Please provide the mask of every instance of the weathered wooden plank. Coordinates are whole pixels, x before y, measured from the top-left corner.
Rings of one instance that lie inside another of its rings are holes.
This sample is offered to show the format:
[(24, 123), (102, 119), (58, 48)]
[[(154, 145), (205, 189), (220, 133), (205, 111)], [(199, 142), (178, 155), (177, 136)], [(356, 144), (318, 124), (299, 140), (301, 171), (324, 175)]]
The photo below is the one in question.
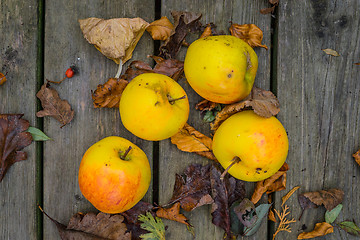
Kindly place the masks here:
[[(0, 37), (0, 72), (4, 73), (8, 72), (7, 77), (8, 81), (4, 85), (0, 86), (0, 113), (23, 113), (25, 119), (29, 120), (31, 125), (35, 127), (36, 121), (35, 113), (36, 111), (36, 98), (35, 98), (37, 83), (36, 74), (37, 64), (37, 38), (38, 2), (34, 0), (24, 2), (22, 1), (6, 1), (0, 1), (0, 28), (1, 32)], [(28, 156), (27, 160), (13, 165), (7, 173), (0, 185), (0, 239), (36, 239), (36, 189), (35, 185), (36, 161), (36, 152), (35, 143), (24, 149)]]
[[(263, 42), (270, 47), (270, 34), (271, 20), (269, 15), (265, 16), (260, 14), (259, 10), (267, 6), (264, 1), (253, 1), (247, 2), (235, 0), (231, 1), (162, 1), (161, 10), (161, 14), (166, 16), (170, 19), (172, 19), (170, 12), (173, 10), (182, 11), (189, 11), (202, 13), (201, 23), (207, 23), (214, 22), (217, 26), (217, 30), (222, 30), (228, 33), (228, 29), (230, 25), (229, 21), (240, 24), (254, 23), (264, 31), (264, 38)], [(192, 163), (199, 163), (206, 164), (210, 161), (195, 154), (185, 153), (179, 150), (168, 140), (160, 141), (159, 180), (159, 198), (160, 204), (164, 204), (171, 198), (175, 179), (175, 173), (180, 173), (184, 170), (186, 166)], [(204, 206), (189, 213), (184, 213), (189, 217), (190, 221), (195, 227), (195, 239), (221, 239), (224, 231), (211, 223), (211, 206)], [(183, 86), (189, 97), (190, 107), (191, 108), (188, 123), (201, 132), (210, 136), (210, 131), (209, 124), (203, 122), (199, 112), (194, 109), (195, 104), (202, 100), (191, 88), (183, 78), (179, 83)], [(259, 67), (255, 85), (264, 88), (269, 89), (270, 85), (270, 52), (263, 49), (256, 49), (259, 59)], [(168, 226), (168, 237), (171, 239), (192, 239), (192, 235), (186, 232), (186, 227), (177, 223), (169, 222), (165, 222)], [(254, 237), (248, 239), (266, 239), (267, 235), (267, 226), (265, 220), (261, 229)], [(246, 183), (248, 196), (251, 196), (254, 184)], [(185, 51), (179, 53), (179, 59), (184, 59)]]
[[(146, 7), (140, 7), (144, 3), (140, 0), (126, 1), (50, 1), (46, 1), (45, 66), (45, 77), (52, 80), (58, 80), (62, 78), (66, 69), (71, 65), (75, 64), (79, 69), (79, 75), (65, 81), (59, 86), (54, 86), (59, 92), (61, 98), (68, 100), (75, 112), (74, 120), (68, 125), (60, 129), (60, 124), (53, 119), (45, 118), (45, 130), (54, 140), (45, 144), (44, 151), (44, 205), (48, 212), (61, 222), (66, 223), (74, 213), (80, 211), (85, 212), (91, 210), (95, 210), (91, 205), (82, 195), (79, 189), (77, 177), (79, 165), (82, 157), (87, 148), (97, 141), (107, 136), (114, 135), (125, 137), (142, 148), (152, 163), (152, 153), (153, 143), (140, 140), (125, 130), (121, 123), (118, 109), (94, 109), (91, 98), (90, 90), (95, 90), (97, 85), (105, 82), (109, 77), (114, 77), (118, 66), (99, 52), (84, 39), (77, 20), (92, 17), (108, 18), (123, 17), (141, 17), (150, 23), (154, 18), (154, 4), (148, 3)], [(133, 59), (146, 59), (147, 54), (153, 54), (153, 42), (146, 32), (134, 52)], [(56, 229), (50, 221), (44, 220), (44, 239), (59, 239)], [(151, 187), (145, 199), (151, 201)]]
[[(278, 32), (277, 79), (278, 84), (277, 93), (281, 106), (280, 118), (288, 132), (290, 144), (290, 149), (287, 161), (290, 166), (287, 185), (288, 190), (297, 185), (302, 186), (298, 193), (324, 189), (339, 188), (345, 191), (344, 208), (337, 221), (352, 219), (359, 222), (360, 211), (359, 207), (360, 193), (358, 182), (360, 175), (360, 169), (353, 160), (351, 156), (360, 146), (359, 110), (360, 84), (359, 66), (353, 64), (359, 61), (360, 53), (360, 32), (359, 28), (360, 18), (358, 11), (360, 5), (358, 1), (344, 1), (322, 0), (320, 1), (280, 1)], [(304, 223), (307, 227), (307, 231), (311, 230), (316, 222), (324, 221), (324, 211), (322, 207), (318, 209), (307, 210), (300, 221), (293, 225), (293, 232), (280, 234), (277, 239), (295, 239)], [(356, 239), (335, 227), (334, 233), (318, 239)], [(289, 200), (293, 217), (298, 218), (300, 214), (300, 208), (296, 195)], [(331, 48), (339, 52), (341, 56), (337, 57), (328, 56), (321, 49)], [(285, 194), (284, 191), (277, 194), (277, 202)]]

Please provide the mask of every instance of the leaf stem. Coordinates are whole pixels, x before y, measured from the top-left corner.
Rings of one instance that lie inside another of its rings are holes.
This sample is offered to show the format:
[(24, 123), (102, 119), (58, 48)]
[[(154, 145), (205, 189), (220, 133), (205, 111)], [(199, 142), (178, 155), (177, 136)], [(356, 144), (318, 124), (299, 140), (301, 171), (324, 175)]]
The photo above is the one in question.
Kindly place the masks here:
[(122, 72), (122, 68), (123, 64), (121, 58), (120, 60), (118, 70), (115, 76), (115, 78), (120, 78), (121, 72)]
[(231, 167), (237, 163), (238, 163), (242, 160), (237, 156), (236, 156), (231, 160), (232, 162), (225, 170), (225, 171), (221, 174), (220, 179), (223, 180), (225, 176), (228, 172)]
[(122, 160), (126, 160), (126, 157), (132, 148), (130, 145), (123, 155), (122, 155), (120, 151), (119, 154), (119, 155)]
[(67, 77), (64, 77), (62, 80), (58, 81), (54, 81), (47, 79), (46, 78), (47, 82), (58, 84), (59, 84), (64, 81)]

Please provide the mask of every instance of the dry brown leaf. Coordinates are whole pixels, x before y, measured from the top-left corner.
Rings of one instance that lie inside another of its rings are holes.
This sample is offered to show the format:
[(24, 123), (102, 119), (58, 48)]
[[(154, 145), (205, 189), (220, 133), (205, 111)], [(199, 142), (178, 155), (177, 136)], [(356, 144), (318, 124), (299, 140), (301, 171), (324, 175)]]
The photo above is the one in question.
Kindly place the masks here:
[(323, 223), (316, 223), (314, 230), (310, 232), (304, 232), (299, 234), (297, 238), (298, 239), (308, 239), (326, 235), (330, 233), (333, 233), (333, 226), (330, 224), (326, 222), (321, 222)]
[(232, 36), (234, 36), (243, 40), (251, 46), (252, 48), (257, 47), (262, 47), (266, 49), (268, 49), (269, 48), (265, 45), (261, 44), (261, 42), (263, 38), (263, 33), (261, 29), (254, 24), (245, 24), (241, 25), (237, 24), (232, 24), (229, 29)]
[(210, 36), (212, 36), (212, 33), (211, 24), (207, 24), (207, 26), (204, 30), (200, 37), (198, 38), (204, 38)]
[(174, 27), (172, 23), (171, 23), (165, 15), (158, 20), (156, 20), (149, 25), (146, 29), (151, 35), (154, 40), (159, 40), (166, 41), (174, 29)]
[(131, 62), (131, 63), (125, 72), (121, 77), (123, 79), (130, 81), (137, 76), (144, 73), (157, 73), (165, 75), (170, 77), (176, 81), (178, 80), (181, 75), (183, 71), (184, 64), (183, 62), (176, 59), (164, 59), (160, 57), (156, 56), (148, 56), (155, 60), (157, 64), (155, 65), (154, 69), (147, 63), (140, 61), (135, 61)]
[(286, 195), (282, 197), (282, 204), (280, 205), (284, 205), (286, 202), (295, 192), (297, 190), (301, 187), (297, 186), (295, 187), (289, 191)]
[(279, 0), (269, 0), (269, 2), (272, 6), (273, 7), (265, 8), (260, 10), (260, 13), (263, 14), (273, 13), (275, 9), (276, 5), (277, 6), (279, 2)]
[(29, 127), (29, 121), (22, 119), (23, 114), (0, 114), (0, 183), (5, 175), (7, 171), (14, 163), (28, 159), (27, 158), (27, 153), (20, 150), (31, 144), (32, 140), (32, 136), (29, 132), (25, 132)]
[(113, 60), (118, 64), (122, 61), (122, 65), (132, 57), (132, 53), (138, 42), (149, 24), (141, 18), (117, 18), (105, 20), (98, 18), (79, 19), (80, 27), (86, 40), (91, 44), (92, 44), (103, 54), (107, 57)]
[(93, 103), (95, 108), (104, 108), (102, 107), (111, 108), (118, 108), (119, 106), (119, 102), (123, 91), (127, 85), (128, 81), (122, 79), (116, 78), (110, 78), (106, 83), (102, 85), (100, 83), (97, 87), (97, 88), (92, 94)]
[(0, 85), (4, 84), (7, 80), (6, 77), (6, 73), (4, 76), (4, 74), (0, 72)]
[(216, 159), (212, 152), (212, 139), (199, 132), (192, 127), (188, 124), (186, 123), (185, 125), (178, 133), (171, 137), (171, 142), (177, 146), (181, 151), (190, 152), (194, 152), (202, 156), (208, 157), (209, 159), (217, 161), (216, 160)]
[(323, 51), (327, 54), (333, 56), (340, 56), (340, 54), (336, 51), (332, 49), (322, 49), (322, 51)]
[(273, 210), (271, 208), (268, 213), (268, 220), (272, 221), (276, 223), (277, 221)]
[(314, 207), (310, 204), (312, 203), (318, 205), (316, 206), (324, 205), (326, 209), (330, 211), (343, 201), (344, 193), (342, 190), (338, 189), (331, 189), (327, 190), (321, 190), (317, 192), (309, 192), (301, 194), (298, 198), (301, 206), (303, 210), (307, 209), (308, 208), (312, 208)]
[(216, 130), (221, 124), (221, 123), (234, 114), (243, 110), (247, 107), (251, 107), (257, 115), (268, 118), (275, 115), (279, 113), (280, 109), (280, 105), (278, 100), (274, 94), (270, 91), (268, 91), (258, 88), (254, 87), (248, 97), (241, 101), (240, 102), (228, 105), (221, 110), (216, 116), (215, 120), (211, 125), (211, 130)]
[(354, 158), (357, 164), (360, 166), (360, 150), (358, 151), (352, 155)]
[(360, 61), (359, 63), (355, 63), (355, 65), (360, 65)]
[(212, 102), (208, 100), (205, 99), (196, 104), (195, 108), (196, 110), (205, 111), (210, 111), (214, 109), (219, 103)]
[(65, 100), (60, 99), (58, 92), (54, 89), (50, 88), (50, 84), (49, 83), (45, 83), (41, 88), (39, 92), (35, 95), (40, 99), (43, 109), (36, 113), (36, 116), (39, 117), (50, 116), (54, 118), (59, 121), (62, 125), (61, 127), (65, 126), (68, 123), (73, 119), (74, 115), (74, 110), (72, 110), (70, 104)]
[(159, 210), (156, 211), (156, 215), (161, 218), (170, 219), (168, 220), (176, 221), (180, 223), (182, 223), (188, 226), (191, 226), (188, 221), (188, 220), (184, 215), (180, 213), (180, 204), (181, 203), (177, 202), (170, 208), (164, 208), (160, 207)]
[(260, 200), (262, 196), (265, 192), (269, 194), (273, 192), (278, 191), (285, 189), (286, 179), (286, 173), (289, 169), (288, 163), (284, 163), (282, 167), (275, 174), (268, 178), (262, 181), (257, 182), (257, 184), (253, 194), (251, 198), (251, 201), (255, 204)]

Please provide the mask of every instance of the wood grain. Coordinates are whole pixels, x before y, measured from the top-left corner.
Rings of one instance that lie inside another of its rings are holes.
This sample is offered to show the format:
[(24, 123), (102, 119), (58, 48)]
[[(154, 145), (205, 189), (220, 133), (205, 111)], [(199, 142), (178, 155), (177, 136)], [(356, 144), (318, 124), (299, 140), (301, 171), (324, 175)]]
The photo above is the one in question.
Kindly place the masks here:
[[(35, 112), (36, 110), (36, 98), (35, 98), (37, 83), (36, 75), (37, 49), (37, 16), (37, 1), (33, 0), (24, 2), (18, 1), (5, 0), (0, 2), (0, 72), (7, 73), (7, 81), (0, 88), (0, 114), (13, 113), (24, 113), (24, 119), (30, 120), (30, 126), (35, 126), (36, 122)], [(35, 143), (33, 143), (24, 149), (27, 154), (27, 160), (16, 163), (9, 170), (0, 184), (0, 239), (36, 239), (36, 189), (35, 185), (36, 161)]]
[[(352, 219), (359, 223), (360, 210), (359, 206), (360, 196), (359, 184), (360, 170), (351, 156), (360, 146), (360, 130), (359, 126), (360, 112), (359, 98), (360, 94), (360, 68), (353, 64), (358, 61), (360, 56), (360, 18), (358, 11), (360, 5), (358, 1), (313, 0), (315, 1), (280, 1), (278, 32), (277, 79), (277, 95), (281, 104), (280, 118), (288, 132), (290, 144), (290, 149), (287, 161), (290, 167), (288, 174), (287, 191), (298, 184), (302, 188), (288, 201), (294, 218), (298, 218), (300, 214), (300, 207), (297, 200), (297, 195), (303, 192), (334, 188), (344, 189), (345, 194), (342, 212), (336, 222)], [(293, 225), (293, 232), (280, 234), (276, 239), (295, 239), (299, 233), (302, 225), (306, 223), (307, 231), (312, 230), (317, 222), (324, 221), (324, 207), (316, 209), (307, 210), (300, 221)], [(335, 227), (334, 233), (318, 239), (356, 239)], [(321, 50), (326, 48), (335, 49), (341, 57), (334, 57), (327, 55)], [(276, 195), (276, 200), (280, 203), (280, 197), (286, 194), (284, 190)]]
[[(271, 20), (269, 15), (265, 16), (260, 14), (258, 10), (268, 6), (264, 1), (252, 1), (250, 2), (238, 1), (174, 1), (162, 1), (161, 10), (162, 16), (166, 15), (170, 19), (172, 19), (170, 12), (174, 10), (181, 11), (191, 11), (203, 14), (201, 21), (203, 24), (212, 22), (216, 24), (219, 31), (223, 30), (225, 33), (229, 33), (230, 22), (241, 24), (253, 23), (259, 26), (264, 32), (264, 38), (263, 42), (270, 47), (270, 34)], [(160, 204), (164, 204), (171, 198), (175, 179), (175, 173), (180, 173), (184, 170), (186, 166), (192, 163), (200, 163), (205, 164), (211, 161), (194, 154), (182, 152), (175, 147), (169, 140), (160, 141), (159, 178), (159, 198)], [(222, 239), (224, 231), (211, 223), (211, 206), (204, 206), (186, 214), (195, 228), (195, 239)], [(184, 78), (178, 82), (183, 86), (189, 97), (190, 109), (190, 113), (188, 123), (200, 132), (210, 136), (210, 129), (209, 124), (203, 122), (199, 112), (194, 109), (195, 104), (202, 100), (200, 96), (195, 93), (188, 84)], [(256, 49), (259, 59), (259, 67), (257, 76), (254, 84), (263, 88), (269, 89), (270, 85), (270, 52), (263, 49)], [(186, 227), (179, 224), (167, 221), (166, 223), (169, 227), (167, 233), (168, 239), (192, 239), (192, 235), (186, 231)], [(266, 239), (267, 235), (267, 226), (265, 220), (261, 229), (256, 235), (248, 239)], [(248, 182), (247, 187), (248, 195), (250, 196), (254, 185)], [(186, 49), (180, 52), (178, 59), (184, 60)], [(189, 37), (189, 43), (199, 36), (199, 35)]]
[[(150, 2), (147, 6), (143, 6), (141, 0), (123, 1), (46, 1), (45, 52), (45, 78), (56, 81), (62, 79), (67, 68), (72, 65), (76, 65), (79, 69), (79, 74), (70, 79), (66, 80), (58, 86), (52, 85), (58, 91), (61, 98), (68, 100), (75, 112), (75, 117), (71, 123), (60, 129), (60, 123), (50, 118), (45, 118), (44, 126), (46, 131), (54, 140), (45, 144), (44, 149), (44, 206), (46, 211), (57, 220), (66, 224), (72, 215), (79, 211), (83, 212), (96, 211), (92, 206), (82, 195), (79, 189), (77, 175), (81, 159), (87, 148), (102, 138), (112, 135), (121, 136), (133, 142), (143, 149), (152, 164), (152, 156), (153, 142), (140, 140), (124, 129), (121, 123), (118, 109), (95, 109), (92, 104), (90, 91), (95, 90), (98, 84), (103, 84), (109, 78), (115, 76), (118, 65), (104, 56), (84, 39), (77, 20), (91, 17), (108, 18), (131, 17), (141, 17), (150, 23), (154, 18), (154, 4)], [(146, 56), (153, 53), (153, 42), (146, 32), (134, 52), (133, 60), (139, 59), (146, 60)], [(51, 222), (44, 219), (44, 239), (59, 239), (58, 233)], [(152, 197), (152, 186), (144, 200), (151, 201)]]

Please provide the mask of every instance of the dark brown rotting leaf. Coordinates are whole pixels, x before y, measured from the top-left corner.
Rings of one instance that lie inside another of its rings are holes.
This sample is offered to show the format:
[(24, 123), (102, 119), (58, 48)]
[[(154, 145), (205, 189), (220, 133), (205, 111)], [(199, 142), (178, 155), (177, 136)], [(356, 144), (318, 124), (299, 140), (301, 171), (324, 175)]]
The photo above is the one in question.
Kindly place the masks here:
[(104, 108), (102, 107), (111, 108), (118, 108), (119, 106), (120, 99), (123, 91), (127, 85), (128, 81), (118, 78), (110, 78), (104, 85), (100, 84), (98, 85), (96, 90), (92, 93), (93, 104), (95, 108)]
[(251, 226), (256, 222), (258, 218), (256, 214), (255, 206), (249, 199), (245, 198), (240, 202), (240, 204), (234, 208), (234, 211), (236, 214), (241, 223), (246, 227), (250, 227)]
[(224, 239), (233, 239), (233, 234), (231, 231), (230, 208), (235, 201), (243, 200), (245, 193), (244, 182), (241, 181), (232, 177), (228, 174), (221, 181), (220, 177), (222, 173), (222, 169), (217, 165), (212, 165), (211, 170), (210, 179), (211, 177), (211, 184), (212, 194), (214, 201), (212, 205), (212, 221), (215, 225), (220, 227), (225, 230)]
[(178, 202), (180, 203), (182, 208), (187, 211), (190, 211), (200, 206), (207, 204), (212, 204), (213, 200), (211, 196), (210, 171), (211, 166), (210, 164), (203, 166), (200, 164), (190, 164), (185, 170), (182, 176), (176, 173), (176, 178), (173, 195), (168, 205)]
[(28, 121), (22, 118), (23, 114), (0, 114), (0, 182), (1, 182), (9, 168), (15, 163), (20, 161), (27, 160), (27, 153), (20, 150), (31, 144), (32, 140), (32, 136), (29, 132), (25, 132), (29, 127), (30, 125)]
[(170, 36), (160, 48), (160, 57), (167, 59), (171, 58), (175, 58), (179, 51), (187, 35), (191, 31), (195, 31), (200, 29), (201, 24), (199, 21), (202, 15), (190, 12), (186, 12), (172, 11), (171, 13), (174, 19), (174, 23), (175, 29)]
[(72, 110), (70, 105), (67, 100), (62, 100), (59, 96), (58, 92), (55, 89), (51, 88), (49, 83), (44, 83), (46, 84), (43, 84), (40, 90), (36, 95), (40, 100), (42, 105), (43, 109), (36, 113), (36, 116), (39, 117), (50, 116), (54, 118), (59, 121), (62, 125), (61, 127), (65, 126), (67, 124), (73, 119), (74, 115), (74, 110)]

